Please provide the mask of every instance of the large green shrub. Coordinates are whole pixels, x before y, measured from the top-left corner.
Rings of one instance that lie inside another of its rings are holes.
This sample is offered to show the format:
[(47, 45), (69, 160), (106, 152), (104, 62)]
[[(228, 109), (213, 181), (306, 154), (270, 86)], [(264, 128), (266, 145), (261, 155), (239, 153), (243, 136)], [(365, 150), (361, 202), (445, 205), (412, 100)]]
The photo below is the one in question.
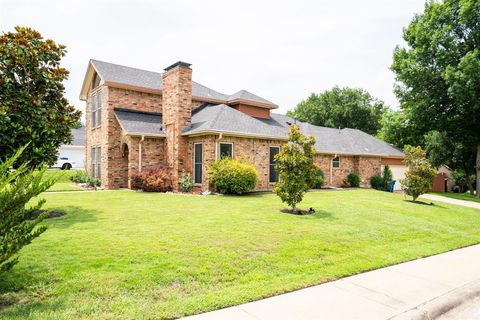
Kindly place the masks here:
[(315, 176), (312, 181), (311, 186), (312, 189), (320, 189), (323, 187), (324, 183), (324, 174), (322, 170), (318, 168), (316, 170)]
[[(25, 148), (20, 148), (15, 154), (4, 162), (0, 162), (0, 272), (10, 269), (17, 261), (16, 253), (23, 247), (28, 244), (46, 230), (45, 226), (36, 227), (44, 218), (46, 214), (41, 214), (36, 218), (32, 218), (45, 202), (45, 200), (41, 199), (31, 200), (52, 186), (56, 181), (58, 177), (45, 180), (43, 178), (46, 168), (39, 170), (28, 170), (29, 164), (25, 163), (18, 165), (16, 170), (11, 169), (15, 164), (21, 155)], [(26, 204), (32, 201), (30, 207)]]
[(360, 186), (360, 179), (359, 175), (355, 172), (351, 172), (347, 177), (347, 181), (349, 186), (355, 188), (361, 187)]
[(216, 161), (209, 169), (209, 180), (219, 193), (226, 194), (241, 194), (250, 191), (255, 188), (257, 181), (257, 172), (252, 165), (229, 158), (225, 158)]
[(371, 179), (371, 187), (374, 189), (379, 190), (383, 190), (384, 185), (383, 181), (384, 181), (382, 176), (378, 175), (376, 176), (372, 176)]

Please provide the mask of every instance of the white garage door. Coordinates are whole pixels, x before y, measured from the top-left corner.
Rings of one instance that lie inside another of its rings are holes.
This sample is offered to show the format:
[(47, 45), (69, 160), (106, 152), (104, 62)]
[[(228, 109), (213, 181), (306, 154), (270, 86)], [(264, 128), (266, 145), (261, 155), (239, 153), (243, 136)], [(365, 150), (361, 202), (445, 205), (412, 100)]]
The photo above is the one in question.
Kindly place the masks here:
[[(407, 167), (403, 165), (391, 165), (389, 166), (392, 172), (393, 178), (393, 180), (396, 180), (395, 187), (394, 185), (394, 190), (401, 190), (401, 185), (399, 180), (405, 178), (405, 172), (407, 171)], [(382, 173), (383, 171), (383, 165), (382, 167)]]

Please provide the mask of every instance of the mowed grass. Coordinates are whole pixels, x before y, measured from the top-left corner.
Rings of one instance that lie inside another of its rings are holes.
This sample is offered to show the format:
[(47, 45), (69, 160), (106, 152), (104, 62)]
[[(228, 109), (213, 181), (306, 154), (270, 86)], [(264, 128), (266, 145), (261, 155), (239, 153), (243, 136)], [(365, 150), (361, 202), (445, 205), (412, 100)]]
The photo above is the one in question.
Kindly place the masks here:
[(48, 169), (44, 175), (44, 179), (48, 179), (53, 177), (57, 177), (60, 179), (46, 192), (65, 191), (83, 191), (87, 189), (75, 185), (70, 179), (73, 176), (78, 172), (84, 170), (76, 170), (74, 169), (70, 170)]
[(408, 202), (400, 195), (377, 191), (360, 190), (311, 192), (306, 195), (301, 208), (315, 207), (318, 211), (312, 216), (295, 216), (279, 212), (284, 206), (274, 194), (242, 196), (194, 196), (139, 193), (128, 191), (116, 191), (43, 194), (47, 200), (46, 207), (67, 210), (67, 216), (46, 221), (48, 230), (21, 251), (20, 262), (0, 279), (0, 319), (169, 319), (247, 302), (362, 272), (480, 242), (480, 210), (461, 207), (438, 202), (431, 206)]
[(460, 200), (471, 201), (480, 203), (480, 198), (475, 197), (475, 196), (470, 194), (469, 192), (465, 193), (460, 193), (442, 192), (438, 192), (436, 193), (432, 193), (434, 194), (442, 196)]

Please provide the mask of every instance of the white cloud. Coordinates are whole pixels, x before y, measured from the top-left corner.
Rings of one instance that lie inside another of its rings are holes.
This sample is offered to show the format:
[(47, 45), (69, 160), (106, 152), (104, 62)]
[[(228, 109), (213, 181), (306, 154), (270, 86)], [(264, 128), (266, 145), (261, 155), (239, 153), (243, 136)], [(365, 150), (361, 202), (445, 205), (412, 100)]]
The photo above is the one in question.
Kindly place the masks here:
[(247, 89), (280, 105), (279, 112), (285, 112), (312, 92), (319, 92), (330, 88), (334, 85), (362, 87), (394, 107), (398, 104), (392, 91), (394, 77), (389, 69), (395, 45), (402, 43), (402, 28), (408, 24), (414, 13), (422, 12), (424, 0), (380, 0), (310, 1), (306, 0), (286, 1), (223, 1), (219, 0), (189, 1), (52, 1), (0, 0), (0, 31), (11, 31), (15, 25), (30, 26), (41, 32), (46, 37), (68, 46), (68, 52), (63, 64), (71, 73), (66, 88), (69, 102), (83, 110), (84, 104), (78, 98), (88, 59), (93, 58), (158, 71), (181, 59), (193, 64), (194, 80), (221, 92), (232, 93), (240, 89)]

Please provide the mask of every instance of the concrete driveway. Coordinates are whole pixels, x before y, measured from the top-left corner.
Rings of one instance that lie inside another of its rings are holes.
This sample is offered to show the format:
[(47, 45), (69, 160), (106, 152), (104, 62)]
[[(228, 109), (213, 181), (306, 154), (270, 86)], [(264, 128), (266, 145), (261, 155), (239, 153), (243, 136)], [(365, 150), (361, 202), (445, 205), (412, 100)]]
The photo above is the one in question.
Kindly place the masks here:
[(433, 201), (437, 201), (458, 205), (473, 208), (480, 209), (480, 203), (471, 201), (468, 201), (450, 198), (437, 195), (429, 194), (425, 194), (420, 196), (421, 198), (428, 199)]

